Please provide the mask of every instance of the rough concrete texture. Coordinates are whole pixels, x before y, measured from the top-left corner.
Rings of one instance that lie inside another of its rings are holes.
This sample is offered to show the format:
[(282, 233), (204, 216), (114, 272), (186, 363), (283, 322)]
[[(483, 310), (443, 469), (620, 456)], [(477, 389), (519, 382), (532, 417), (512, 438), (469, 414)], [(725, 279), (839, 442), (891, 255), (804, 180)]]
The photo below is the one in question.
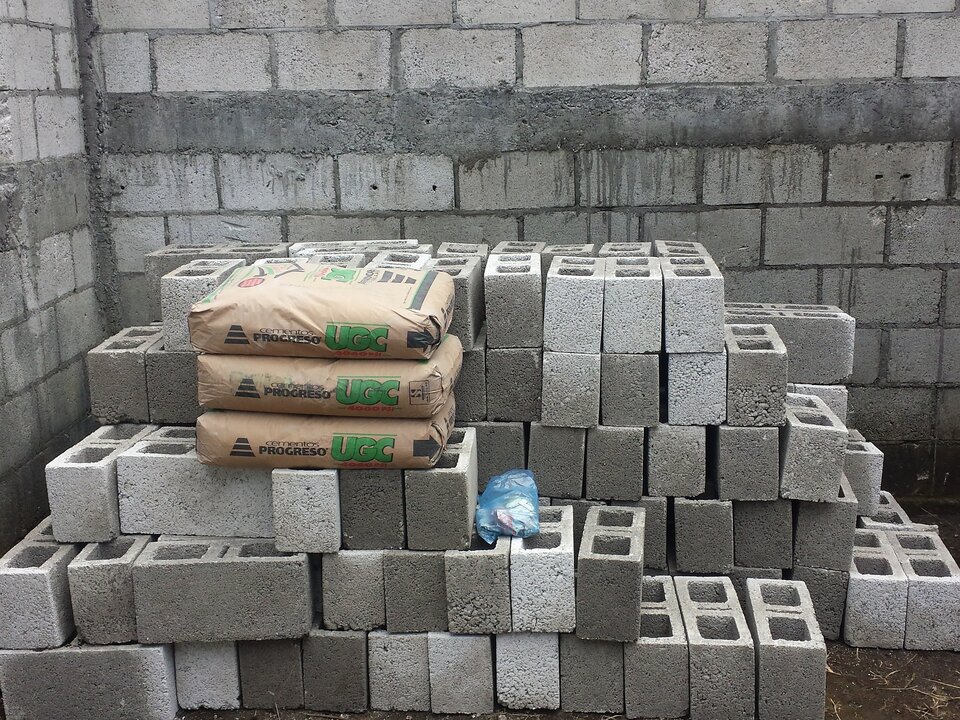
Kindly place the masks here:
[(526, 347), (540, 347), (543, 343), (543, 287), (539, 254), (534, 253), (526, 254), (490, 254), (484, 272), (484, 295), (485, 299), (487, 348)]
[(515, 632), (536, 632), (541, 633), (572, 632), (576, 624), (576, 612), (574, 566), (574, 520), (572, 507), (549, 507), (540, 509), (540, 534), (527, 538), (511, 538), (510, 586), (513, 628)]
[(121, 422), (149, 422), (149, 400), (146, 376), (146, 353), (162, 341), (163, 330), (158, 326), (129, 327), (115, 335), (88, 353), (86, 358), (90, 389), (91, 413), (103, 422), (110, 424)]
[(543, 342), (546, 350), (557, 352), (595, 354), (600, 352), (601, 347), (604, 300), (605, 261), (595, 258), (558, 256), (552, 262), (545, 281)]
[(511, 710), (535, 709), (556, 710), (561, 705), (559, 638), (558, 633), (535, 633), (517, 632), (497, 635), (496, 640), (496, 687), (498, 703)]
[(136, 642), (137, 632), (133, 577), (133, 563), (151, 539), (147, 536), (125, 536), (108, 542), (89, 544), (71, 561), (67, 568), (72, 609), (78, 637), (88, 644), (116, 644)]
[[(734, 557), (736, 565), (742, 567), (767, 568), (791, 568), (794, 562), (794, 514), (792, 502), (781, 500), (755, 502), (733, 501), (734, 542)], [(850, 523), (851, 534), (855, 523)]]
[(726, 422), (733, 426), (779, 426), (784, 424), (788, 360), (786, 347), (772, 325), (726, 325), (725, 338), (728, 361), (727, 380), (727, 411)]
[(36, 718), (113, 718), (119, 720), (173, 720), (177, 715), (177, 696), (173, 649), (170, 645), (126, 645), (113, 647), (71, 646), (40, 652), (9, 652), (0, 657), (0, 684), (3, 688), (6, 717), (12, 720), (32, 720)]
[(725, 425), (718, 428), (716, 452), (716, 470), (718, 494), (719, 499), (756, 501), (778, 499), (780, 492), (780, 457), (779, 430), (774, 427), (734, 427)]
[(403, 472), (390, 470), (365, 470), (343, 470), (339, 472), (342, 543), (343, 549), (371, 549), (402, 548), (406, 546), (403, 495)]
[(643, 509), (645, 514), (644, 523), (645, 528), (644, 533), (643, 551), (644, 555), (644, 567), (649, 568), (663, 570), (667, 569), (667, 515), (668, 497), (645, 497), (637, 501), (614, 501), (610, 503), (611, 507), (638, 507)]
[(531, 422), (529, 430), (527, 468), (533, 472), (539, 492), (546, 497), (579, 498), (583, 495), (586, 443), (586, 430), (582, 428), (567, 428), (546, 426), (539, 422)]
[(677, 497), (674, 501), (674, 544), (676, 555), (676, 567), (679, 572), (705, 574), (727, 574), (734, 565), (734, 537), (733, 504), (728, 501), (704, 500), (691, 500)]
[(649, 576), (644, 576), (641, 609), (641, 636), (636, 643), (623, 643), (625, 710), (627, 718), (679, 718), (688, 716), (690, 704), (688, 643), (673, 578), (669, 576)]
[(202, 412), (197, 399), (197, 354), (193, 351), (168, 351), (161, 342), (148, 349), (145, 360), (147, 391), (150, 421), (157, 424), (193, 424)]
[(339, 552), (323, 555), (321, 572), (323, 619), (324, 627), (330, 630), (371, 630), (384, 627), (386, 622), (385, 608), (383, 550), (343, 550)]
[(453, 635), (448, 633), (430, 632), (428, 636), (428, 644), (431, 708), (432, 713), (470, 714), (491, 713), (494, 708), (494, 679), (492, 653), (492, 638), (488, 635)]
[(456, 423), (461, 424), (485, 420), (487, 415), (486, 360), (486, 333), (485, 326), (480, 329), (472, 350), (464, 350), (460, 373), (454, 385), (454, 390), (456, 401)]
[(757, 717), (762, 720), (779, 720), (785, 717), (819, 720), (825, 715), (826, 691), (827, 649), (819, 629), (811, 597), (805, 585), (798, 581), (748, 579), (746, 613), (755, 640), (757, 683)]
[(411, 633), (447, 630), (447, 616), (444, 552), (424, 551), (389, 550), (384, 553), (384, 577), (387, 629), (392, 633)]
[(434, 468), (427, 470), (404, 470), (405, 506), (408, 547), (413, 550), (455, 550), (469, 547), (473, 532), (478, 490), (478, 449), (477, 434), (474, 428), (454, 429), (448, 438), (447, 446)]
[(553, 426), (590, 428), (599, 424), (601, 383), (601, 354), (561, 353), (544, 351), (543, 356), (542, 412), (540, 418), (544, 424)]
[(78, 546), (24, 540), (0, 559), (0, 648), (15, 650), (36, 650), (58, 647), (71, 638), (75, 628), (70, 599), (67, 566), (77, 554)]
[(470, 422), (469, 426), (477, 429), (478, 453), (478, 489), (482, 492), (490, 478), (512, 469), (524, 468), (526, 464), (526, 448), (524, 424), (520, 422)]
[(645, 429), (641, 427), (614, 427), (598, 426), (587, 431), (586, 454), (585, 497), (592, 499), (627, 501), (640, 499), (643, 494), (643, 483), (642, 470), (644, 462)]
[(236, 269), (243, 266), (244, 262), (240, 260), (196, 260), (161, 277), (160, 286), (161, 314), (163, 319), (164, 346), (170, 351), (181, 351), (193, 349), (190, 341), (187, 320), (192, 305), (217, 288)]
[(117, 536), (121, 530), (117, 498), (117, 457), (128, 445), (89, 443), (84, 440), (50, 462), (45, 469), (47, 492), (53, 526), (54, 537), (60, 542), (106, 542)]
[(781, 496), (786, 498), (816, 502), (831, 502), (836, 498), (842, 477), (847, 440), (847, 429), (819, 397), (787, 394), (787, 423), (781, 430)]
[(797, 565), (842, 571), (848, 570), (853, 556), (853, 543), (857, 520), (858, 502), (847, 480), (843, 476), (838, 496), (834, 501), (824, 503), (799, 501), (795, 502), (794, 561)]
[(660, 417), (660, 366), (661, 358), (658, 353), (638, 354), (610, 354), (605, 352), (601, 356), (601, 424), (608, 426), (648, 427), (658, 424)]
[[(603, 313), (603, 349), (605, 353), (657, 353), (661, 350), (663, 317), (663, 280), (659, 259), (639, 256), (611, 256), (606, 260)], [(621, 252), (611, 248), (607, 252)]]
[(672, 425), (719, 425), (725, 421), (727, 398), (727, 354), (725, 350), (717, 353), (670, 353), (666, 354), (667, 380), (667, 410), (668, 422)]
[[(289, 555), (278, 552), (271, 542), (257, 540), (232, 544), (230, 540), (203, 542), (158, 542), (149, 544), (135, 561), (133, 577), (139, 641), (148, 643), (191, 642), (216, 642), (232, 640), (259, 640), (299, 637), (309, 632), (313, 615), (309, 564), (305, 554)], [(264, 614), (261, 587), (271, 587), (271, 613)]]
[(240, 708), (240, 672), (237, 645), (234, 641), (217, 643), (178, 643), (174, 645), (177, 695), (180, 707), (186, 710), (197, 709), (227, 710)]
[(486, 353), (486, 399), (487, 417), (493, 421), (517, 421), (526, 422), (539, 420), (541, 413), (542, 367), (542, 351), (538, 348), (489, 348)]
[(624, 643), (599, 640), (586, 640), (572, 634), (560, 634), (560, 672), (561, 706), (565, 712), (578, 712), (620, 714), (624, 712)]
[(273, 517), (277, 548), (285, 552), (336, 553), (341, 547), (340, 499), (338, 472), (331, 470), (294, 470), (274, 469), (272, 475)]
[(409, 711), (430, 711), (430, 687), (428, 633), (395, 634), (381, 631), (375, 631), (368, 634), (368, 660), (370, 705), (371, 709)]
[(448, 332), (460, 339), (465, 351), (474, 350), (476, 339), (480, 333), (484, 318), (484, 284), (483, 271), (486, 258), (485, 254), (472, 255), (462, 254), (453, 254), (430, 260), (425, 266), (449, 274), (453, 278), (455, 298), (453, 316)]
[(884, 455), (874, 444), (863, 440), (855, 440), (851, 434), (848, 442), (844, 462), (844, 472), (858, 501), (858, 515), (872, 517), (878, 512), (880, 505), (880, 491), (883, 471)]
[(440, 243), (436, 251), (437, 258), (450, 257), (458, 258), (476, 256), (482, 259), (484, 265), (490, 251), (490, 245), (486, 243), (471, 243), (449, 242)]
[(546, 502), (541, 502), (541, 506), (571, 507), (573, 511), (574, 539), (574, 564), (576, 565), (578, 555), (581, 544), (583, 530), (587, 514), (592, 507), (609, 504), (605, 501), (580, 499), (550, 498), (545, 498)]
[(875, 515), (870, 517), (858, 516), (858, 526), (868, 530), (891, 531), (938, 532), (938, 525), (913, 522), (891, 493), (881, 490), (878, 503), (879, 509)]
[(246, 642), (239, 642), (237, 646), (239, 661), (242, 704), (246, 708), (256, 708), (273, 710), (282, 709), (294, 709), (302, 707), (304, 699), (301, 648), (300, 638)]
[(664, 349), (669, 353), (720, 353), (723, 349), (724, 279), (719, 269), (710, 257), (669, 257), (661, 259), (664, 293)]
[(444, 556), (448, 626), (450, 632), (461, 634), (496, 634), (510, 632), (512, 627), (510, 587), (510, 538), (503, 536), (498, 537), (494, 545), (487, 545), (475, 534), (469, 550), (447, 551)]
[(784, 570), (777, 568), (763, 568), (734, 566), (729, 575), (742, 605), (748, 603), (746, 582), (751, 579), (776, 580), (780, 580), (784, 579)]
[(695, 497), (703, 493), (706, 487), (707, 442), (705, 428), (676, 426), (661, 424), (648, 429), (647, 464), (647, 495), (663, 497)]
[(843, 631), (843, 639), (845, 643), (854, 647), (877, 647), (894, 649), (903, 648), (905, 633), (909, 587), (909, 582), (894, 548), (886, 534), (881, 531), (857, 529), (854, 538), (853, 560), (850, 566)]
[(804, 567), (795, 564), (789, 576), (792, 580), (804, 582), (810, 594), (822, 635), (828, 640), (836, 640), (840, 637), (846, 602), (849, 572)]
[(358, 631), (335, 632), (314, 628), (302, 641), (304, 696), (304, 707), (308, 710), (331, 712), (358, 712), (368, 709), (368, 665), (367, 633)]
[(816, 396), (821, 398), (840, 420), (847, 424), (848, 416), (848, 405), (849, 393), (846, 385), (824, 385), (789, 383), (786, 390), (791, 393)]

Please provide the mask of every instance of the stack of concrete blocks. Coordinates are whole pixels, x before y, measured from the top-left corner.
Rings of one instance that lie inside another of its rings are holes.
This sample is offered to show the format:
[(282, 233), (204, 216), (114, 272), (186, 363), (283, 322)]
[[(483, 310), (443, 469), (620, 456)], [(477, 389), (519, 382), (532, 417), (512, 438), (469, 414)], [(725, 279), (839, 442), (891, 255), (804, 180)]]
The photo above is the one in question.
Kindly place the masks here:
[(902, 648), (904, 644), (909, 588), (909, 582), (896, 551), (885, 531), (857, 529), (855, 534), (853, 559), (850, 566), (843, 630), (843, 639), (846, 644), (856, 647), (868, 647), (894, 649)]
[(903, 508), (889, 492), (881, 490), (876, 505), (877, 509), (873, 514), (868, 516), (862, 513), (858, 520), (858, 526), (868, 530), (895, 531), (901, 530), (916, 532), (938, 532), (938, 526), (930, 524), (913, 522)]

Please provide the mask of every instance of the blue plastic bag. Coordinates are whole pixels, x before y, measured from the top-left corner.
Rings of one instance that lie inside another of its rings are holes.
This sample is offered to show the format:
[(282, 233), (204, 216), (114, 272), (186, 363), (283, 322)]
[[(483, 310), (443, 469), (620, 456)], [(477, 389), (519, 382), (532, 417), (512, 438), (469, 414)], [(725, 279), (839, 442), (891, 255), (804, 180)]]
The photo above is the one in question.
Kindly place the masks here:
[(539, 496), (533, 473), (528, 470), (515, 469), (491, 478), (479, 499), (475, 521), (478, 534), (487, 544), (493, 544), (499, 535), (505, 535), (525, 538), (535, 535), (539, 532)]

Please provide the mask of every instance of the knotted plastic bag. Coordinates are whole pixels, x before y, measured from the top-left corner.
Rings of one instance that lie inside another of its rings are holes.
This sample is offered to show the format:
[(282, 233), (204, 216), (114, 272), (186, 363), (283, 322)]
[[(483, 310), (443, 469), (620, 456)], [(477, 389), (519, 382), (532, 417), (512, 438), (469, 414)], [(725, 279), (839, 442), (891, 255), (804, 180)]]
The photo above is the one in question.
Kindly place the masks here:
[(476, 515), (476, 525), (478, 534), (487, 544), (493, 544), (499, 535), (503, 535), (527, 538), (539, 533), (539, 496), (533, 473), (528, 470), (515, 469), (491, 478), (479, 499)]

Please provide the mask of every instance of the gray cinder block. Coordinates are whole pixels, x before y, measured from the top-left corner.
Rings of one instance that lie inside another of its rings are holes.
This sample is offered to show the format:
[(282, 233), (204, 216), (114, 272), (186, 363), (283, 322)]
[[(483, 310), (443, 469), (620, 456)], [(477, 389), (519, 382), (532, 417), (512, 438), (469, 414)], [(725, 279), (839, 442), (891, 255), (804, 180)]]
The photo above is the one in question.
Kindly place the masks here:
[(601, 354), (543, 352), (542, 419), (545, 425), (567, 427), (594, 427), (599, 423), (600, 399)]
[(561, 700), (560, 679), (559, 638), (557, 633), (511, 633), (496, 635), (496, 685), (498, 702), (505, 707), (514, 710), (529, 709), (559, 709)]
[(711, 720), (715, 718), (742, 719), (746, 720), (755, 716), (756, 682), (756, 668), (754, 642), (730, 579), (723, 577), (676, 577), (675, 582), (680, 606), (689, 641), (690, 679), (690, 720)]
[(836, 640), (840, 638), (845, 608), (849, 576), (849, 572), (799, 566), (795, 564), (789, 578), (805, 583), (810, 594), (822, 634), (826, 640)]
[(604, 293), (605, 261), (595, 258), (557, 256), (552, 262), (547, 275), (544, 302), (544, 318), (543, 341), (545, 350), (556, 352), (594, 354), (599, 354), (601, 349), (602, 325), (604, 310)]
[(489, 245), (486, 243), (468, 243), (444, 242), (439, 245), (436, 252), (436, 257), (460, 257), (465, 256), (469, 257), (474, 256), (481, 258), (481, 264), (484, 264), (489, 254)]
[(137, 423), (125, 423), (123, 424), (101, 426), (85, 438), (86, 442), (98, 444), (115, 444), (130, 447), (138, 441), (160, 430), (156, 425)]
[(108, 542), (89, 544), (71, 561), (67, 569), (73, 613), (78, 635), (84, 642), (91, 644), (115, 644), (137, 642), (137, 632), (133, 577), (133, 563), (150, 540), (150, 536), (124, 536)]
[(0, 679), (6, 716), (10, 720), (36, 720), (40, 718), (110, 718), (114, 720), (175, 720), (178, 711), (173, 649), (170, 645), (124, 645), (120, 646), (70, 646), (38, 652), (7, 652), (0, 655)]
[(624, 710), (624, 652), (622, 643), (599, 640), (586, 640), (572, 634), (560, 634), (560, 669), (561, 707), (564, 712), (575, 712), (615, 714), (622, 714)]
[(614, 354), (602, 353), (601, 358), (601, 424), (608, 426), (653, 426), (658, 424), (660, 419), (660, 355), (655, 353), (645, 354)]
[(510, 537), (500, 535), (493, 546), (487, 544), (474, 534), (469, 550), (447, 551), (444, 556), (448, 626), (450, 632), (461, 634), (493, 634), (510, 632), (512, 627), (511, 614), (509, 565), (510, 555)]
[(543, 343), (543, 288), (539, 254), (512, 254), (490, 254), (484, 273), (484, 292), (485, 296), (487, 348), (524, 347), (540, 347)]
[(384, 554), (384, 573), (386, 616), (387, 629), (392, 633), (410, 633), (447, 630), (447, 616), (444, 553), (431, 551), (387, 550)]
[(128, 421), (146, 423), (149, 419), (149, 408), (145, 358), (147, 351), (162, 341), (163, 329), (158, 326), (130, 327), (106, 340), (87, 354), (86, 359), (90, 391), (91, 415), (105, 422), (112, 423)]
[(674, 524), (676, 559), (676, 567), (679, 572), (703, 574), (727, 574), (734, 565), (733, 509), (731, 501), (703, 500), (691, 500), (677, 497), (674, 501)]
[(427, 633), (396, 634), (380, 631), (368, 633), (368, 660), (370, 707), (375, 710), (430, 711), (430, 687), (428, 637)]
[(470, 422), (469, 426), (477, 430), (478, 456), (478, 489), (482, 492), (485, 488), (489, 479), (512, 469), (523, 469), (526, 465), (526, 454), (524, 424), (520, 422)]
[(848, 569), (853, 555), (853, 543), (857, 520), (858, 502), (847, 480), (843, 476), (838, 496), (832, 503), (796, 501), (794, 562), (798, 565), (843, 571)]
[(398, 250), (389, 250), (380, 252), (372, 259), (368, 265), (370, 267), (395, 268), (411, 270), (424, 270), (431, 259), (433, 250), (432, 246), (419, 245), (415, 248), (410, 248), (409, 253), (406, 249)]
[(368, 664), (367, 633), (360, 631), (331, 631), (314, 628), (302, 641), (303, 679), (304, 685), (304, 708), (324, 712), (362, 712), (368, 708)]
[(58, 647), (71, 638), (75, 628), (70, 599), (67, 566), (78, 553), (78, 546), (24, 540), (0, 558), (0, 648), (16, 650), (36, 650)]
[(540, 253), (541, 259), (541, 265), (544, 282), (547, 283), (547, 274), (555, 258), (559, 257), (576, 258), (593, 258), (597, 256), (597, 246), (591, 243), (581, 244), (561, 244), (547, 244)]
[(870, 530), (889, 531), (938, 532), (938, 525), (913, 522), (891, 493), (881, 490), (878, 502), (878, 511), (871, 517), (858, 517), (858, 527)]
[(666, 354), (667, 380), (667, 417), (670, 425), (719, 425), (726, 419), (727, 375), (727, 355), (725, 351), (717, 353)]
[(511, 600), (513, 627), (515, 632), (572, 632), (576, 624), (573, 511), (571, 507), (540, 507), (540, 534), (527, 538), (512, 538), (510, 564)]
[(747, 601), (746, 582), (751, 579), (780, 580), (784, 579), (784, 571), (779, 568), (765, 568), (734, 566), (729, 575), (742, 605), (746, 605)]
[(610, 500), (639, 500), (643, 494), (643, 479), (645, 432), (644, 427), (615, 427), (600, 426), (588, 429), (586, 447), (586, 475), (585, 486), (587, 498)]
[(810, 595), (802, 582), (794, 581), (749, 579), (747, 583), (747, 616), (755, 639), (757, 683), (757, 720), (782, 720), (787, 717), (799, 720), (819, 720), (824, 717), (826, 698), (826, 646), (818, 625)]
[(847, 446), (844, 461), (844, 472), (858, 501), (858, 515), (870, 517), (876, 514), (880, 507), (880, 493), (882, 478), (884, 455), (875, 445), (864, 440), (854, 440), (851, 433)]
[(652, 244), (653, 252), (655, 256), (664, 258), (705, 257), (711, 257), (710, 253), (702, 243), (690, 241), (660, 240)]
[(779, 429), (774, 427), (735, 427), (725, 425), (718, 427), (716, 463), (718, 497), (722, 499), (751, 501), (774, 500), (779, 497), (780, 481), (780, 458)]
[(186, 442), (141, 441), (117, 457), (117, 476), (121, 532), (128, 534), (173, 534), (232, 537), (274, 537), (270, 470), (227, 468), (200, 464), (194, 445)]
[(956, 651), (960, 649), (960, 568), (938, 535), (933, 533), (889, 532), (887, 536), (895, 551), (909, 583), (904, 648), (912, 650), (933, 650)]
[(644, 550), (644, 510), (640, 508), (614, 507), (595, 507), (588, 510), (577, 566), (576, 621), (576, 635), (582, 639), (634, 642), (639, 639), (641, 630), (640, 610), (643, 584)]
[(725, 325), (725, 342), (727, 353), (727, 424), (734, 426), (782, 426), (785, 422), (785, 404), (787, 388), (788, 357), (786, 348), (773, 326), (768, 324), (746, 325)]
[(690, 701), (688, 641), (677, 597), (673, 577), (667, 576), (644, 576), (641, 610), (641, 636), (636, 642), (623, 644), (624, 667), (625, 710), (627, 718), (682, 718), (688, 716)]
[(397, 549), (406, 547), (404, 508), (403, 474), (400, 470), (339, 470), (341, 532), (343, 548), (356, 550), (367, 549)]
[(847, 439), (847, 429), (819, 397), (787, 394), (787, 423), (780, 431), (781, 443), (781, 497), (816, 502), (829, 502), (836, 499), (842, 478)]
[(659, 260), (655, 258), (636, 256), (631, 257), (613, 256), (606, 258), (603, 315), (603, 349), (604, 353), (621, 354), (660, 353), (662, 344), (663, 306), (663, 278)]
[(163, 319), (164, 348), (173, 351), (192, 350), (189, 333), (188, 318), (192, 305), (214, 290), (238, 268), (245, 266), (242, 260), (195, 260), (184, 266), (164, 275), (160, 281), (161, 312)]
[(857, 529), (855, 533), (853, 560), (850, 565), (843, 633), (843, 642), (854, 647), (870, 647), (896, 649), (904, 647), (909, 585), (909, 581), (903, 570), (897, 554), (884, 531)]
[(193, 244), (183, 244), (163, 247), (144, 255), (144, 268), (147, 284), (148, 306), (153, 320), (159, 320), (161, 316), (160, 287), (162, 277), (172, 271), (195, 260), (204, 258), (215, 259), (225, 259), (223, 253), (229, 254), (233, 246), (226, 244), (213, 245)]
[(197, 355), (193, 350), (175, 351), (167, 350), (163, 343), (159, 343), (149, 348), (146, 354), (146, 370), (148, 399), (151, 422), (159, 424), (193, 424), (202, 412), (197, 397)]
[(578, 498), (583, 495), (586, 443), (586, 430), (582, 428), (551, 427), (538, 422), (531, 422), (529, 430), (527, 468), (533, 472), (540, 494), (549, 497)]
[(183, 427), (171, 426), (169, 427), (158, 427), (141, 439), (157, 442), (182, 443), (192, 446), (196, 444), (196, 427)]
[[(231, 640), (259, 640), (301, 637), (310, 630), (313, 614), (309, 565), (306, 554), (281, 554), (270, 541), (237, 542), (222, 540), (209, 542), (158, 542), (149, 544), (134, 563), (134, 588), (139, 641), (146, 643), (192, 642), (215, 642)], [(270, 613), (264, 613), (263, 589), (270, 588)]]
[(323, 603), (323, 623), (326, 628), (332, 630), (370, 630), (384, 627), (386, 621), (384, 591), (383, 550), (344, 550), (339, 553), (323, 554), (321, 577)]
[(598, 250), (597, 255), (602, 258), (609, 257), (650, 257), (652, 254), (652, 244), (640, 242), (609, 242), (601, 245)]
[(462, 255), (457, 257), (449, 256), (429, 260), (425, 267), (449, 274), (454, 281), (454, 310), (448, 333), (458, 337), (465, 351), (473, 349), (475, 340), (480, 333), (484, 319), (484, 280), (483, 275), (484, 257), (476, 255)]
[(664, 288), (664, 350), (669, 353), (717, 353), (723, 350), (724, 278), (710, 257), (660, 257)]
[(773, 325), (788, 351), (789, 363), (788, 373), (789, 381), (794, 383), (833, 384), (846, 382), (853, 370), (855, 319), (834, 306), (773, 304), (727, 303), (725, 309), (725, 321), (730, 324), (768, 324)]
[(302, 666), (301, 643), (300, 638), (273, 640), (238, 642), (238, 650), (242, 703), (243, 707), (273, 710), (302, 708), (304, 699)]
[(542, 354), (540, 348), (489, 348), (486, 353), (486, 414), (491, 421), (535, 421), (540, 419), (541, 411), (542, 367)]
[(338, 473), (334, 470), (304, 470), (274, 469), (272, 473), (272, 506), (277, 548), (283, 552), (334, 553), (341, 548), (340, 499)]
[(546, 243), (509, 240), (498, 243), (492, 250), (490, 255), (508, 254), (513, 255), (521, 254), (524, 255), (540, 254), (546, 247)]
[(486, 333), (485, 326), (481, 328), (471, 350), (464, 349), (460, 373), (454, 385), (454, 393), (456, 400), (456, 422), (460, 424), (487, 420), (486, 353)]
[(78, 543), (108, 541), (120, 534), (120, 526), (117, 489), (117, 458), (127, 445), (92, 443), (84, 440), (50, 462), (45, 468), (47, 491), (51, 513), (53, 533), (58, 541)]
[[(363, 253), (349, 252), (318, 252), (303, 258), (291, 258), (292, 261), (301, 262), (305, 265), (331, 265), (336, 267), (349, 268), (355, 269), (364, 267), (367, 263), (366, 257)], [(253, 264), (258, 264), (264, 261), (258, 261)]]
[(477, 435), (475, 428), (456, 428), (449, 436), (447, 446), (435, 467), (427, 470), (404, 470), (405, 494), (405, 506), (408, 548), (415, 550), (455, 550), (469, 547), (473, 532), (478, 490), (478, 458)]
[[(576, 564), (579, 553), (586, 517), (590, 509), (597, 506), (604, 506), (610, 504), (606, 501), (582, 499), (552, 498), (549, 502), (541, 503), (541, 507), (546, 506), (565, 507), (570, 506), (573, 512), (574, 546), (574, 563)], [(630, 503), (622, 502), (621, 505), (629, 505)]]
[(668, 499), (664, 497), (651, 497), (645, 496), (636, 501), (615, 501), (610, 503), (611, 507), (639, 507), (645, 510), (644, 552), (644, 567), (655, 569), (667, 569), (667, 511)]
[(786, 500), (756, 502), (742, 501), (733, 501), (734, 539), (734, 558), (736, 566), (762, 568), (791, 568), (794, 562), (793, 515), (793, 502)]
[(846, 386), (839, 384), (826, 385), (820, 384), (788, 383), (787, 392), (805, 395), (813, 395), (821, 398), (840, 420), (846, 424), (848, 419), (848, 400), (849, 394)]
[(180, 707), (187, 710), (199, 709), (230, 710), (240, 708), (240, 672), (236, 642), (214, 643), (178, 643), (174, 645), (177, 695)]
[(487, 635), (453, 635), (448, 633), (432, 632), (428, 634), (428, 646), (431, 708), (432, 713), (469, 714), (491, 713), (494, 708), (493, 670), (491, 637)]
[(647, 464), (647, 495), (663, 497), (697, 497), (706, 490), (706, 429), (702, 427), (661, 424), (648, 429)]

